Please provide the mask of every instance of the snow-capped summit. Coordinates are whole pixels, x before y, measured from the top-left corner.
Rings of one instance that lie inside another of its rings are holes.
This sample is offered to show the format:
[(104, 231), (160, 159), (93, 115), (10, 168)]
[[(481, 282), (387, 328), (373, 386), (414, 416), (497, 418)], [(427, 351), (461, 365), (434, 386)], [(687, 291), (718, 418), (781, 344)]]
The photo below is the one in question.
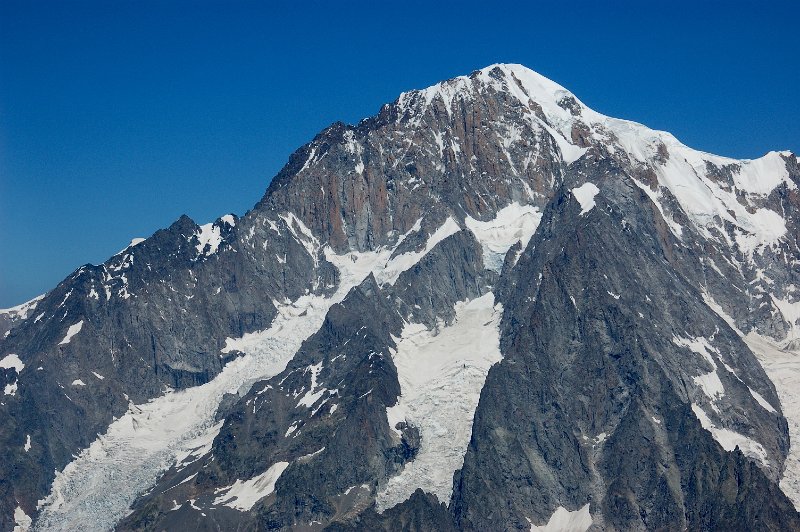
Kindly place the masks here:
[(4, 395), (0, 401), (0, 477), (8, 488), (0, 500), (0, 530), (31, 520), (39, 529), (183, 529), (210, 523), (219, 528), (393, 529), (412, 522), (422, 530), (585, 529), (800, 529), (800, 468), (797, 346), (800, 341), (800, 194), (800, 168), (794, 153), (773, 151), (756, 160), (736, 160), (692, 150), (667, 133), (595, 112), (564, 87), (520, 65), (498, 64), (400, 97), (357, 125), (333, 124), (294, 153), (253, 210), (200, 226), (186, 216), (97, 266), (82, 266), (29, 308), (0, 343)]

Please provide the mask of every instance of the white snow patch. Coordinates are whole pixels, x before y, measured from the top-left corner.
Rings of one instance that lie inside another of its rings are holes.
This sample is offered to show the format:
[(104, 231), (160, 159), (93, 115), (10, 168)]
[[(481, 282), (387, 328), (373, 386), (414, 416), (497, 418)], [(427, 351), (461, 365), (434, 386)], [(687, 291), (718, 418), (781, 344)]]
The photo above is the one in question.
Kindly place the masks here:
[(226, 214), (220, 218), (221, 221), (225, 223), (231, 227), (235, 227), (236, 223), (236, 221), (234, 215), (230, 214)]
[[(271, 230), (275, 232), (279, 235), (281, 235), (281, 232), (279, 227), (276, 223), (275, 221), (269, 219), (265, 219), (265, 223), (269, 225)], [(265, 248), (266, 246), (266, 241), (265, 243)]]
[(295, 421), (290, 425), (285, 433), (285, 438), (287, 438), (293, 434), (297, 429), (299, 425), (299, 421)]
[(713, 299), (709, 293), (703, 291), (702, 296), (706, 305), (710, 308), (719, 316), (741, 337), (747, 342), (744, 334), (737, 326), (733, 318), (725, 312), (725, 310)]
[(356, 485), (348, 487), (343, 493), (343, 495), (348, 495), (352, 490), (357, 488), (363, 490), (369, 490), (369, 485), (367, 484), (363, 484), (359, 486)]
[(215, 493), (226, 492), (214, 500), (215, 505), (224, 505), (242, 511), (249, 511), (260, 500), (274, 492), (276, 482), (284, 471), (288, 466), (290, 462), (278, 462), (261, 474), (248, 480), (237, 480), (232, 486), (217, 489)]
[[(222, 241), (221, 232), (219, 227), (213, 223), (210, 223), (199, 226), (199, 230), (196, 234), (198, 241), (196, 248), (198, 253), (209, 255), (216, 253)], [(205, 251), (208, 245), (208, 251)]]
[(590, 504), (588, 503), (578, 510), (570, 511), (563, 507), (557, 508), (550, 518), (547, 524), (539, 526), (531, 524), (530, 532), (584, 532), (590, 528), (593, 522), (590, 513)]
[(404, 407), (399, 400), (395, 405), (386, 408), (387, 418), (388, 423), (391, 429), (396, 433), (398, 437), (402, 437), (402, 431), (397, 428), (396, 427), (398, 423), (405, 422), (406, 415)]
[(76, 379), (70, 384), (73, 386), (86, 386), (86, 384), (80, 379)]
[(694, 382), (700, 386), (703, 391), (710, 399), (715, 400), (722, 398), (725, 394), (723, 385), (716, 370), (699, 376), (693, 377)]
[(297, 459), (299, 463), (300, 462), (307, 462), (316, 456), (317, 456), (326, 450), (324, 446), (317, 451), (304, 455)]
[(757, 392), (748, 387), (751, 394), (754, 398), (763, 408), (772, 413), (777, 413), (776, 409), (768, 402)]
[(63, 306), (69, 298), (73, 292), (73, 289), (70, 289), (64, 297), (62, 301), (59, 305), (58, 308), (64, 307)]
[(195, 474), (190, 475), (184, 479), (179, 482), (175, 485), (167, 489), (171, 489), (173, 488), (189, 482), (197, 476), (197, 473), (193, 473)]
[(14, 518), (15, 526), (12, 532), (25, 532), (30, 530), (32, 523), (32, 519), (24, 511), (21, 507), (17, 506), (14, 512)]
[(26, 442), (24, 445), (24, 450), (27, 454), (31, 448), (31, 438), (29, 434), (27, 434), (26, 437)]
[(323, 388), (315, 392), (317, 385), (317, 378), (322, 368), (322, 362), (317, 363), (319, 364), (308, 366), (307, 370), (311, 372), (311, 383), (309, 389), (299, 401), (296, 406), (298, 407), (303, 406), (307, 408), (311, 408), (325, 393), (327, 389)]
[(690, 349), (691, 351), (700, 355), (713, 367), (712, 371), (698, 376), (692, 377), (694, 381), (713, 402), (725, 396), (724, 387), (718, 375), (718, 369), (717, 362), (710, 352), (717, 352), (715, 348), (704, 338), (682, 338), (675, 336), (673, 341), (676, 345)]
[(104, 376), (101, 375), (93, 371), (91, 373), (97, 378), (101, 380), (104, 380)]
[(415, 222), (409, 230), (405, 234), (401, 235), (397, 242), (398, 247), (409, 235), (421, 230), (421, 225), (424, 217), (419, 217)]
[(14, 369), (18, 376), (24, 368), (24, 364), (18, 356), (18, 355), (12, 353), (5, 356), (0, 362), (0, 368), (7, 369)]
[(717, 442), (727, 451), (733, 451), (737, 446), (747, 456), (758, 459), (765, 466), (769, 466), (769, 462), (767, 458), (767, 453), (761, 444), (743, 435), (728, 429), (717, 427), (699, 405), (693, 403), (691, 407), (693, 411), (699, 420), (703, 428), (709, 431)]
[(528, 242), (535, 232), (541, 220), (542, 214), (535, 206), (512, 203), (497, 212), (493, 220), (482, 222), (469, 216), (465, 217), (465, 224), (481, 245), (483, 249), (483, 260), (486, 268), (498, 272), (502, 269), (503, 261), (506, 253), (516, 242), (520, 242), (523, 250), (527, 247)]
[(469, 302), (458, 303), (455, 308), (456, 316), (452, 326), (442, 327), (438, 335), (419, 324), (407, 324), (404, 328), (394, 359), (402, 392), (397, 405), (386, 410), (390, 425), (404, 419), (419, 428), (422, 442), (416, 458), (405, 465), (401, 473), (391, 478), (379, 491), (376, 503), (380, 512), (407, 500), (418, 487), (437, 496), (440, 501), (450, 501), (453, 473), (461, 466), (471, 434), (473, 418), (485, 379), (490, 367), (501, 359), (499, 347), (499, 322), (502, 312), (500, 305), (495, 306), (493, 293), (488, 293)]
[(587, 182), (580, 186), (572, 189), (571, 190), (572, 194), (581, 206), (581, 211), (580, 215), (583, 215), (589, 212), (596, 204), (594, 198), (599, 192), (599, 188), (593, 183)]
[(64, 338), (60, 341), (58, 345), (64, 345), (69, 344), (72, 338), (81, 331), (84, 322), (82, 320), (77, 323), (69, 327), (69, 328)]

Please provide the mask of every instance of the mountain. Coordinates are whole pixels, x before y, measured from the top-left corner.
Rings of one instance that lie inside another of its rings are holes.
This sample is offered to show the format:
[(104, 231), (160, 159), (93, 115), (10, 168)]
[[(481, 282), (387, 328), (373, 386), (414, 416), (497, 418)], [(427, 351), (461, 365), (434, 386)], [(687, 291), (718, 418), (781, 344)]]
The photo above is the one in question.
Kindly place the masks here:
[(84, 265), (42, 298), (4, 316), (9, 331), (0, 346), (5, 392), (0, 403), (0, 529), (200, 530), (239, 529), (354, 530), (800, 530), (800, 294), (800, 167), (794, 153), (772, 152), (757, 160), (734, 160), (692, 150), (667, 133), (598, 114), (557, 84), (520, 65), (495, 65), (404, 95), (355, 126), (335, 123), (293, 154), (252, 211), (199, 226), (186, 216), (98, 265)]

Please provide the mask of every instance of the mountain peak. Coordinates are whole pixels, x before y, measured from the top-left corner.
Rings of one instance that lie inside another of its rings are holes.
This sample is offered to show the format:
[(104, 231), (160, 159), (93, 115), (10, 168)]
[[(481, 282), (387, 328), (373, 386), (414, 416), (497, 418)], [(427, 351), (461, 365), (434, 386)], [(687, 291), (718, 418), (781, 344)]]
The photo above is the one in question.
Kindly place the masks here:
[[(508, 205), (508, 198), (534, 203), (541, 209), (563, 178), (567, 167), (583, 159), (585, 164), (602, 159), (630, 169), (636, 181), (657, 204), (677, 200), (692, 223), (705, 235), (734, 228), (743, 236), (728, 235), (747, 255), (755, 248), (761, 249), (786, 234), (775, 214), (767, 224), (759, 210), (773, 190), (783, 185), (794, 191), (796, 187), (791, 154), (776, 151), (756, 160), (740, 160), (714, 155), (687, 147), (669, 132), (655, 130), (635, 122), (606, 116), (587, 107), (568, 89), (520, 64), (493, 64), (466, 75), (446, 80), (426, 88), (402, 93), (395, 102), (384, 106), (378, 115), (361, 121), (357, 127), (336, 123), (294, 154), (270, 186), (258, 208), (291, 209), (338, 251), (374, 249), (409, 230), (425, 210), (419, 206), (426, 202), (447, 203), (460, 217), (463, 213), (481, 219)], [(330, 195), (329, 190), (349, 192)]]
[(721, 165), (747, 163), (779, 155), (792, 158), (793, 152), (787, 150), (768, 153), (758, 159), (738, 159), (711, 154), (691, 148), (681, 142), (670, 132), (653, 129), (638, 122), (607, 116), (588, 107), (569, 90), (556, 82), (521, 64), (507, 63), (495, 63), (466, 75), (442, 81), (426, 88), (404, 92), (397, 99), (396, 104), (402, 114), (406, 112), (418, 113), (437, 102), (442, 102), (451, 115), (454, 103), (461, 99), (472, 100), (489, 90), (499, 93), (505, 93), (519, 102), (552, 129), (550, 133), (559, 133), (569, 144), (576, 145), (573, 137), (573, 127), (577, 124), (588, 129), (589, 137), (605, 143), (617, 143), (636, 160), (646, 162), (651, 159), (660, 143), (666, 147), (691, 151), (690, 158), (702, 158)]
[(505, 92), (527, 106), (532, 101), (541, 106), (547, 115), (554, 115), (564, 119), (581, 112), (585, 107), (572, 93), (562, 86), (546, 77), (520, 64), (496, 63), (475, 71), (468, 75), (457, 77), (437, 83), (424, 89), (414, 90), (402, 93), (397, 101), (397, 105), (404, 110), (422, 103), (429, 105), (439, 97), (450, 112), (454, 100), (461, 98), (472, 98), (488, 88), (498, 92)]
[[(187, 216), (97, 267), (83, 267), (29, 306), (0, 313), (0, 404), (0, 439), (8, 448), (0, 462), (0, 531), (34, 518), (38, 529), (185, 529), (205, 518), (225, 529), (323, 527), (389, 529), (419, 516), (422, 530), (527, 528), (567, 519), (623, 530), (649, 528), (800, 529), (800, 520), (777, 484), (784, 473), (788, 494), (800, 501), (797, 379), (784, 368), (800, 336), (800, 292), (795, 279), (800, 257), (800, 168), (789, 152), (771, 152), (758, 160), (740, 161), (691, 150), (669, 134), (594, 112), (562, 86), (521, 65), (498, 64), (409, 93), (354, 127), (336, 122), (294, 153), (257, 206), (240, 218), (228, 214), (201, 226)], [(777, 392), (749, 347), (754, 340), (776, 377)], [(734, 497), (728, 497), (729, 478), (742, 478)], [(412, 496), (418, 487), (442, 506)]]

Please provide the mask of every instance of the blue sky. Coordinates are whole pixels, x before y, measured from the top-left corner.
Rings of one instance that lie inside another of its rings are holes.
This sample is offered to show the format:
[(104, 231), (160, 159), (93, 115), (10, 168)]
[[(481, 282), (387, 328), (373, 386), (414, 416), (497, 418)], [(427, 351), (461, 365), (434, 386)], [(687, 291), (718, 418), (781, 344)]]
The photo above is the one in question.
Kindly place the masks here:
[(16, 304), (48, 290), (82, 263), (100, 263), (136, 237), (147, 236), (185, 213), (202, 224), (230, 211), (241, 214), (254, 205), (291, 152), (333, 121), (357, 122), (405, 90), (422, 87), (497, 62), (519, 62), (561, 83), (597, 111), (668, 130), (690, 146), (723, 155), (752, 158), (774, 149), (800, 150), (800, 86), (799, 2), (454, 2), (355, 2), (53, 1), (0, 1), (0, 308)]

